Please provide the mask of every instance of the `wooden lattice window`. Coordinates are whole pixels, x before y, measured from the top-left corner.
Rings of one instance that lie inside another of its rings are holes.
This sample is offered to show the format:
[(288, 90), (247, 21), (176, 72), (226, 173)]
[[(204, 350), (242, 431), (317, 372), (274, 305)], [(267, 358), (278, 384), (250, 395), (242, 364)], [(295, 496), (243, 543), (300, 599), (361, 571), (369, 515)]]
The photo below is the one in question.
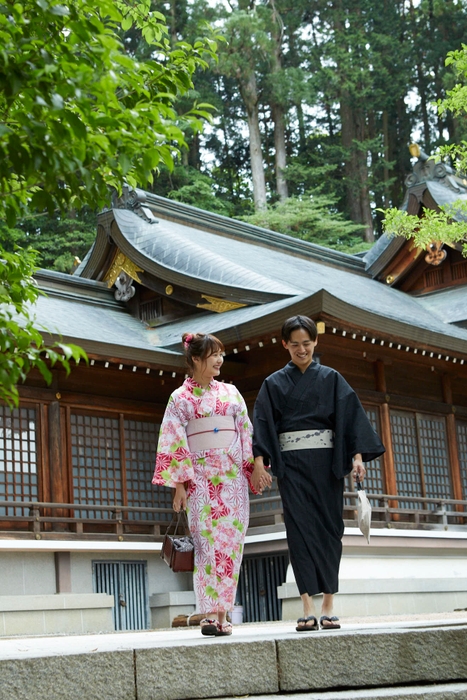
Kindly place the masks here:
[(163, 302), (162, 298), (157, 298), (146, 301), (140, 302), (139, 311), (140, 319), (145, 322), (150, 323), (159, 319), (163, 314)]
[[(125, 462), (128, 506), (164, 507), (171, 508), (172, 500), (172, 494), (169, 488), (162, 486), (152, 486), (151, 481), (154, 469), (159, 426), (153, 423), (134, 420), (124, 420)], [(128, 514), (130, 519), (154, 519), (154, 515), (136, 512)], [(159, 514), (155, 519), (168, 519), (170, 514)]]
[(440, 285), (444, 282), (444, 277), (442, 268), (434, 268), (436, 269), (429, 270), (424, 273), (425, 281), (425, 287), (434, 287)]
[[(102, 505), (108, 504), (123, 505), (123, 501), (119, 422), (117, 418), (76, 414), (72, 413), (70, 417), (71, 423), (71, 442), (73, 485), (73, 497), (75, 503)], [(79, 517), (100, 518), (109, 518), (110, 514), (106, 511), (86, 511), (79, 512)]]
[[(369, 493), (384, 493), (381, 460), (378, 458), (365, 464), (366, 472), (364, 483), (365, 490)], [(365, 407), (365, 411), (370, 423), (377, 433), (379, 431), (379, 422), (377, 409), (372, 407)], [(352, 476), (349, 473), (345, 478), (344, 491), (355, 491), (355, 484)], [(349, 498), (344, 500), (345, 505), (355, 505), (355, 501)], [(378, 505), (375, 499), (370, 499), (372, 505)]]
[[(368, 493), (384, 493), (382, 467), (380, 457), (367, 463), (366, 465), (365, 488)], [(379, 433), (380, 428), (377, 409), (375, 408), (366, 407), (365, 410), (370, 423), (376, 432)]]
[[(443, 417), (431, 416), (409, 412), (397, 411), (391, 411), (391, 425), (397, 488), (398, 494), (416, 497), (451, 498), (452, 490), (450, 474), (445, 421)], [(419, 504), (411, 502), (400, 502), (400, 507), (417, 508)], [(435, 509), (434, 503), (431, 507)]]
[(461, 421), (457, 421), (457, 432), (459, 456), (461, 476), (463, 496), (463, 499), (467, 499), (467, 422)]
[(440, 417), (417, 414), (417, 419), (425, 484), (425, 496), (434, 498), (441, 497), (452, 498), (452, 491), (450, 475), (450, 468), (445, 417)]
[(467, 278), (467, 261), (460, 261), (462, 262), (453, 263), (451, 268), (452, 280), (462, 280)]
[[(397, 490), (399, 494), (410, 496), (423, 496), (423, 492), (420, 469), (420, 462), (415, 415), (411, 413), (391, 412), (390, 416), (395, 468)], [(400, 503), (401, 507), (410, 508), (415, 508), (418, 506), (411, 502)]]
[[(0, 500), (9, 501), (38, 501), (38, 470), (37, 457), (39, 453), (37, 448), (36, 409), (24, 407), (11, 410), (4, 406), (0, 406)], [(28, 515), (30, 509), (3, 507), (0, 510), (0, 515)]]

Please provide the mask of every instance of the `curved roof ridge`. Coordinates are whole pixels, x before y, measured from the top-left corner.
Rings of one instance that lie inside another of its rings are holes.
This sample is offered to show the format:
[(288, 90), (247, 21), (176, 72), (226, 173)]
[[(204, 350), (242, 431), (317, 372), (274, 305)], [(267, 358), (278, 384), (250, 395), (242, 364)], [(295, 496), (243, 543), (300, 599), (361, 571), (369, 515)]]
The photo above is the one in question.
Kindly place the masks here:
[[(115, 209), (113, 213), (119, 229), (129, 243), (143, 256), (166, 268), (196, 279), (202, 278), (215, 283), (240, 289), (260, 291), (287, 296), (297, 294), (296, 288), (282, 284), (237, 263), (218, 252), (210, 250), (194, 241), (189, 241), (180, 233), (164, 225), (164, 220), (154, 224), (146, 222), (135, 213), (127, 210)], [(249, 245), (239, 241), (238, 245)]]

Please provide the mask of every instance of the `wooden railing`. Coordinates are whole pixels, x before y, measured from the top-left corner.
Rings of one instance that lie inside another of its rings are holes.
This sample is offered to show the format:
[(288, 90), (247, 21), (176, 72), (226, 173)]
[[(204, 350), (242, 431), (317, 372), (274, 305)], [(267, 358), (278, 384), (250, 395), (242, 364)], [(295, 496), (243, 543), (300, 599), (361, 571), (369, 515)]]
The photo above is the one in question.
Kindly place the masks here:
[[(4, 501), (0, 502), (0, 538), (55, 539), (92, 539), (126, 541), (160, 541), (173, 515), (171, 508), (138, 507), (115, 505), (102, 505), (75, 503), (55, 503), (24, 501)], [(366, 493), (372, 504), (372, 527), (381, 528), (467, 530), (467, 501), (441, 498), (427, 498)], [(250, 528), (271, 526), (282, 522), (282, 506), (280, 497), (276, 495), (251, 499)], [(356, 492), (344, 492), (344, 521), (346, 526), (356, 526), (357, 496)]]

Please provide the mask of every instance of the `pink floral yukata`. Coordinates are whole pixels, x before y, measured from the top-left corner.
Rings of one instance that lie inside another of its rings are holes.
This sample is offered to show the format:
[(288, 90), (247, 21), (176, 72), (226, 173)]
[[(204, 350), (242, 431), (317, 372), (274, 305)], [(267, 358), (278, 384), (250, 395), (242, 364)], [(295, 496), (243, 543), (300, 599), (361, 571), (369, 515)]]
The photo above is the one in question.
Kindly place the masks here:
[[(205, 390), (190, 377), (170, 397), (161, 426), (153, 484), (175, 487), (178, 482), (185, 482), (188, 496), (187, 505), (188, 520), (195, 547), (194, 588), (199, 612), (228, 611), (234, 606), (245, 536), (249, 519), (248, 484), (253, 467), (252, 442), (252, 428), (243, 398), (234, 386), (213, 380)], [(233, 416), (236, 430), (234, 439), (228, 449), (218, 448), (191, 453), (188, 449), (186, 430), (188, 421), (214, 415)]]

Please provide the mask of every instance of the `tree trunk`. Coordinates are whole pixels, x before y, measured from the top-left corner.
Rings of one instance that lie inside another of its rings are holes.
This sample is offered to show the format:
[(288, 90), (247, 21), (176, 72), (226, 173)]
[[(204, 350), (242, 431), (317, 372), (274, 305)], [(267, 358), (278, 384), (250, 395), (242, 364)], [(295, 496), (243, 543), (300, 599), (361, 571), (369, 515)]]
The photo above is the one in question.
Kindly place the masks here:
[(288, 189), (286, 180), (284, 174), (287, 163), (286, 158), (285, 122), (284, 117), (284, 111), (281, 105), (271, 104), (272, 116), (274, 124), (275, 163), (276, 183), (276, 190), (280, 201), (285, 201), (288, 197)]
[(261, 145), (261, 137), (259, 125), (258, 102), (258, 98), (255, 73), (252, 71), (247, 75), (243, 75), (237, 74), (241, 94), (247, 113), (249, 133), (249, 145), (251, 166), (253, 187), (253, 194), (255, 211), (263, 210), (267, 207), (266, 194), (266, 188)]
[(283, 25), (282, 20), (277, 10), (273, 0), (271, 0), (273, 11), (273, 34), (274, 46), (272, 56), (272, 81), (271, 114), (274, 124), (275, 163), (276, 191), (280, 201), (285, 201), (288, 197), (288, 189), (284, 174), (287, 162), (286, 153), (285, 125), (284, 106), (279, 96), (274, 94), (274, 90), (275, 76), (278, 76), (282, 70), (282, 53)]
[[(346, 87), (347, 80), (346, 69), (350, 70), (353, 66), (347, 67), (347, 61), (343, 61), (339, 77), (340, 85), (340, 96), (339, 94), (342, 138), (342, 144), (347, 152), (344, 170), (346, 183), (346, 196), (348, 209), (351, 219), (356, 222), (365, 225), (363, 239), (368, 242), (374, 241), (374, 235), (368, 187), (368, 177), (367, 150), (364, 145), (367, 135), (364, 107), (358, 97)], [(335, 31), (335, 41), (350, 54), (346, 29), (344, 23), (344, 15), (342, 1), (335, 3), (334, 25)], [(360, 8), (356, 6), (355, 13), (359, 14)]]
[(349, 97), (345, 90), (341, 92), (340, 111), (342, 126), (342, 143), (348, 154), (346, 158), (345, 169), (347, 200), (349, 213), (352, 220), (365, 226), (363, 238), (368, 242), (374, 241), (374, 235), (368, 188), (368, 178), (367, 151), (361, 145), (365, 139), (365, 119), (362, 109), (352, 107), (349, 102)]

